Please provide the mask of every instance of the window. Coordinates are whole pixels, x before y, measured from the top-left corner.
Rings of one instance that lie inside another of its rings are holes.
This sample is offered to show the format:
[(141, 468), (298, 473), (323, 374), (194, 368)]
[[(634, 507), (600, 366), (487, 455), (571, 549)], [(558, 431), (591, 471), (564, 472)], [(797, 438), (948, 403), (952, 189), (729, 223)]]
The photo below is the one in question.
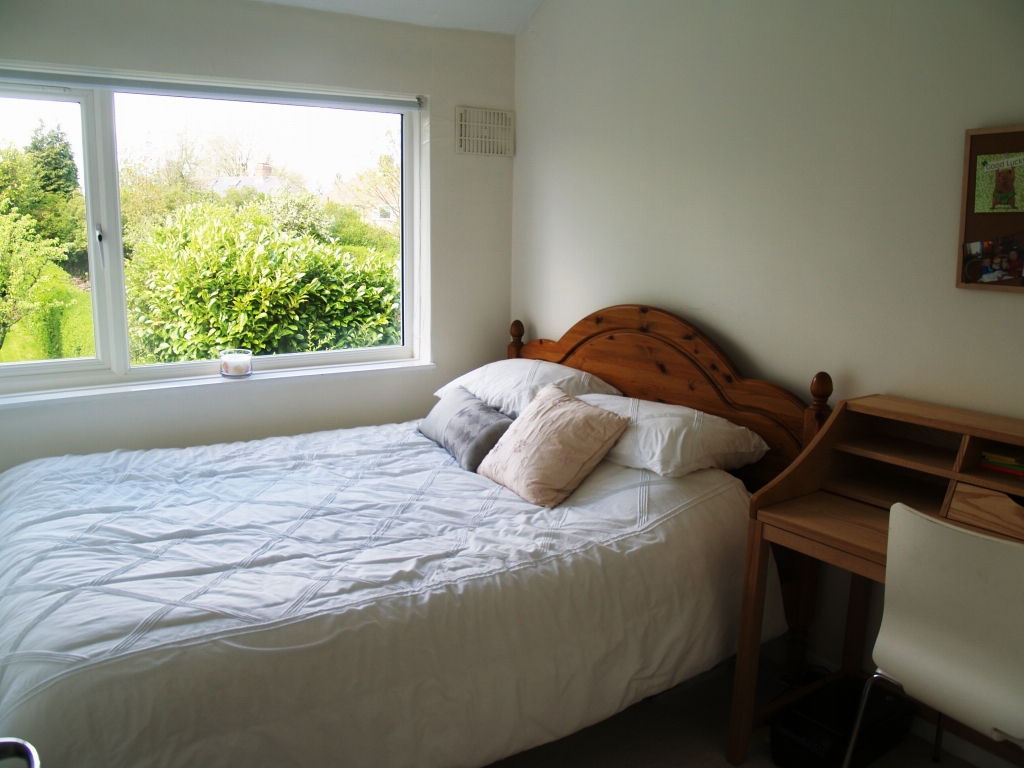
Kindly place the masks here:
[(416, 291), (419, 256), (416, 212), (423, 209), (419, 184), (419, 103), (415, 100), (384, 100), (239, 89), (100, 82), (89, 88), (38, 82), (10, 82), (7, 71), (0, 78), (0, 393), (216, 374), (219, 349), (240, 347), (254, 350), (256, 371), (371, 361), (413, 359), (422, 353), (423, 304)]
[(71, 358), (95, 358), (95, 343), (87, 245), (85, 197), (83, 193), (82, 158), (83, 135), (80, 103), (75, 100), (0, 97), (0, 363)]

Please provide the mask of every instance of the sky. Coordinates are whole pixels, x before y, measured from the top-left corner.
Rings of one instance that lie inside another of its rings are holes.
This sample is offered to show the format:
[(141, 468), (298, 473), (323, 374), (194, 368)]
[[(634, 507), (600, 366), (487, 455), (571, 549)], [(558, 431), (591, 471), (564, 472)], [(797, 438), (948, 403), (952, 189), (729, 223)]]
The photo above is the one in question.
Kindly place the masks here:
[(32, 134), (42, 119), (47, 130), (59, 127), (67, 134), (79, 173), (79, 183), (82, 183), (82, 125), (80, 108), (77, 102), (66, 102), (51, 100), (0, 97), (0, 149), (12, 145), (22, 148), (30, 142)]
[[(115, 117), (119, 160), (159, 162), (176, 151), (182, 138), (209, 154), (218, 140), (236, 141), (252, 152), (252, 163), (269, 160), (272, 166), (300, 174), (310, 192), (327, 192), (333, 187), (336, 174), (348, 181), (361, 171), (375, 166), (379, 155), (390, 154), (401, 139), (401, 115), (390, 113), (365, 112), (333, 108), (283, 105), (207, 99), (117, 93), (115, 97)], [(68, 136), (81, 174), (81, 120), (78, 104), (60, 101), (0, 97), (0, 146), (26, 146), (41, 118), (48, 129), (59, 125)]]

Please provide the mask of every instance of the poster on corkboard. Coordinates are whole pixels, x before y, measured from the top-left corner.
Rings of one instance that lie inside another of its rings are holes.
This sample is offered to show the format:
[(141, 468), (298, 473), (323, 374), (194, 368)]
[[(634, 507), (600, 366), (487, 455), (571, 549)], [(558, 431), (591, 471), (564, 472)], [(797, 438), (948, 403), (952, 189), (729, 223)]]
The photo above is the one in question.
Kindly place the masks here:
[(960, 233), (957, 263), (957, 287), (991, 290), (1024, 292), (1024, 125), (1000, 128), (967, 130), (965, 138), (965, 148)]

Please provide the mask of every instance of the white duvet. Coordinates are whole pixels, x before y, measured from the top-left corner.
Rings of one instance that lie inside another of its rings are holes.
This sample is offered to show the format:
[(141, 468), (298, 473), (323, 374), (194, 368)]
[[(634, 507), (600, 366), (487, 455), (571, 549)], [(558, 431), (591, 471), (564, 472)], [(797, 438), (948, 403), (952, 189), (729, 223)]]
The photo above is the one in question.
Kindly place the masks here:
[[(43, 459), (0, 474), (0, 733), (33, 741), (45, 766), (477, 766), (578, 730), (711, 667), (735, 652), (749, 495), (735, 478), (713, 469), (675, 480), (603, 462), (567, 502), (551, 510), (533, 506), (484, 477), (462, 471), (449, 455), (406, 423), (218, 446)], [(774, 569), (765, 620), (765, 638), (785, 630)]]

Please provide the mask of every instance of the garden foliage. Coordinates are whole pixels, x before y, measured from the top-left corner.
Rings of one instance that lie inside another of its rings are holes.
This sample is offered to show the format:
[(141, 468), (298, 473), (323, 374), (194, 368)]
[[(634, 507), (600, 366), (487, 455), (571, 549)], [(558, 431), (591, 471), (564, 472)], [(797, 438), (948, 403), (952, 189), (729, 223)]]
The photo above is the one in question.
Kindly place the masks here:
[(95, 356), (91, 295), (75, 285), (70, 276), (55, 264), (48, 264), (32, 292), (37, 308), (27, 318), (29, 328), (39, 348), (40, 359), (54, 359)]
[(312, 195), (255, 197), (236, 207), (227, 201), (209, 200), (187, 205), (150, 230), (147, 240), (139, 243), (125, 269), (133, 363), (143, 363), (215, 358), (221, 348), (244, 347), (258, 354), (301, 352), (400, 343), (399, 286), (396, 260), (387, 254), (363, 247), (342, 244), (329, 236), (330, 222), (323, 214), (323, 204)]
[(64, 263), (65, 269), (84, 275), (87, 271), (87, 254), (84, 198), (78, 186), (77, 171), (67, 137), (59, 128), (44, 132), (41, 126), (34, 133), (30, 144), (21, 150), (13, 146), (0, 149), (0, 199), (4, 199), (23, 216), (29, 216), (34, 220), (36, 232), (43, 239), (55, 241), (63, 246), (68, 259)]
[(43, 305), (37, 289), (38, 284), (47, 280), (47, 267), (66, 258), (65, 249), (51, 240), (42, 238), (36, 230), (36, 221), (30, 216), (20, 214), (7, 200), (0, 199), (0, 348), (13, 324)]
[[(225, 347), (244, 347), (260, 355), (401, 344), (400, 235), (362, 220), (359, 212), (296, 189), (271, 196), (244, 188), (221, 197), (208, 189), (197, 174), (200, 151), (182, 138), (177, 149), (161, 161), (124, 159), (119, 170), (126, 290), (132, 362), (136, 364), (212, 359)], [(85, 205), (70, 144), (60, 128), (47, 131), (41, 124), (28, 146), (0, 148), (0, 361), (90, 356), (95, 355), (86, 240)], [(395, 172), (389, 157), (384, 168)], [(10, 331), (11, 344), (2, 348)]]

